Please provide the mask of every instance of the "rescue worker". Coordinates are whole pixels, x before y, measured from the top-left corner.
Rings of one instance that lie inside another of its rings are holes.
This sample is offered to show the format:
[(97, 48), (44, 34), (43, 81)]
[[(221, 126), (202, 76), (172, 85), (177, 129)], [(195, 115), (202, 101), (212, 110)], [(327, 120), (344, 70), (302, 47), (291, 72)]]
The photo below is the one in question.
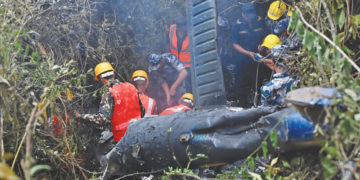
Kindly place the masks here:
[[(277, 36), (273, 34), (270, 34), (266, 36), (263, 42), (258, 48), (259, 52), (261, 56), (267, 57), (271, 55), (274, 57), (275, 50), (277, 54), (278, 53), (277, 49), (279, 49), (282, 44), (282, 43), (281, 39)], [(272, 52), (273, 50), (273, 54)], [(272, 69), (271, 67), (270, 69)]]
[[(297, 86), (298, 82), (297, 78), (292, 78), (287, 70), (286, 65), (284, 61), (281, 57), (277, 56), (278, 57), (272, 56), (272, 49), (277, 47), (281, 47), (281, 41), (279, 37), (273, 34), (269, 34), (264, 40), (260, 47), (262, 48), (261, 55), (266, 57), (262, 62), (275, 72), (270, 81), (260, 88), (261, 94), (261, 106), (275, 105), (284, 106), (285, 104), (284, 97), (285, 99), (286, 93), (290, 91), (293, 86)], [(275, 63), (274, 60), (276, 57), (277, 61)]]
[(146, 72), (142, 70), (137, 70), (132, 74), (131, 81), (136, 88), (137, 88), (141, 102), (143, 106), (145, 109), (145, 117), (150, 116), (156, 114), (156, 104), (155, 100), (146, 95), (146, 90), (149, 84), (148, 76)]
[[(252, 60), (259, 45), (267, 33), (264, 21), (261, 17), (256, 15), (254, 4), (249, 3), (242, 6), (242, 16), (237, 19), (233, 24), (232, 29), (232, 41), (233, 47), (236, 52), (236, 59), (234, 71), (235, 71), (236, 75), (235, 83), (237, 87), (235, 89), (236, 94), (238, 97), (238, 105), (242, 107), (250, 107), (249, 102), (252, 102), (251, 97), (251, 91), (258, 91), (255, 89), (256, 83), (262, 82), (266, 78), (270, 77), (271, 71), (261, 64), (259, 67), (259, 74), (257, 74), (257, 63)], [(255, 80), (258, 79), (258, 82)]]
[(290, 35), (288, 34), (287, 29), (290, 22), (290, 18), (294, 9), (295, 8), (289, 7), (291, 6), (287, 7), (286, 4), (278, 0), (272, 3), (269, 7), (266, 19), (266, 23), (272, 33), (279, 36), (279, 37), (285, 46), (286, 45), (288, 49), (292, 50), (296, 50), (300, 48), (301, 47), (301, 43), (296, 34), (294, 33)]
[[(282, 40), (277, 36), (273, 34), (269, 34), (265, 39), (263, 44), (258, 47), (258, 48), (260, 55), (265, 56), (271, 56), (267, 58), (274, 59), (280, 59), (278, 58), (289, 60), (296, 58), (297, 54), (296, 52), (297, 52), (293, 45), (296, 43), (288, 45), (290, 44), (286, 43), (289, 41), (284, 42), (287, 44), (284, 44)], [(298, 44), (301, 45), (301, 44), (302, 43)]]
[(279, 0), (277, 0), (271, 3), (267, 12), (266, 23), (271, 33), (279, 35), (280, 34), (279, 30), (280, 30), (278, 25), (281, 24), (281, 26), (288, 26), (290, 20), (289, 16), (286, 16), (285, 13), (287, 12), (287, 8), (286, 4)]
[(160, 112), (166, 108), (175, 105), (174, 102), (176, 103), (181, 97), (181, 95), (185, 93), (185, 87), (184, 80), (188, 74), (184, 66), (177, 58), (174, 54), (168, 53), (160, 54), (154, 53), (149, 55), (148, 60), (150, 64), (148, 69), (149, 75), (149, 80), (151, 83), (149, 86), (149, 96), (154, 97), (157, 103), (157, 107), (159, 112)]
[(191, 110), (193, 107), (193, 95), (190, 93), (185, 93), (179, 100), (177, 106), (174, 106), (166, 109), (162, 112), (159, 114), (162, 115), (173, 114), (173, 113), (185, 111)]
[(123, 83), (116, 79), (115, 78), (114, 69), (109, 62), (100, 62), (95, 68), (95, 81), (101, 81), (103, 85), (109, 87), (107, 92), (102, 95), (99, 107), (99, 112), (95, 114), (81, 114), (75, 111), (75, 116), (98, 124), (104, 125), (107, 123), (111, 123), (111, 125), (113, 136), (113, 142), (119, 142), (124, 135), (131, 119), (139, 119), (142, 115), (139, 97), (136, 88), (132, 84), (127, 82)]
[[(190, 73), (190, 68), (191, 66), (190, 57), (189, 38), (187, 34), (187, 24), (186, 19), (183, 15), (175, 19), (175, 24), (170, 25), (169, 34), (169, 44), (170, 52), (175, 55), (184, 66), (187, 72)], [(186, 92), (192, 92), (191, 80), (191, 76), (187, 76), (185, 80)]]

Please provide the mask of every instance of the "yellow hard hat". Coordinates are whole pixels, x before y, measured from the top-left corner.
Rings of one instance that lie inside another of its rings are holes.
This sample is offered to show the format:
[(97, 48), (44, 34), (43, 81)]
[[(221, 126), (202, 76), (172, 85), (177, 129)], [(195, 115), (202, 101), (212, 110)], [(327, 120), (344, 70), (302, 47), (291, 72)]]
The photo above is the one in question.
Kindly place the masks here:
[(264, 40), (264, 41), (261, 46), (262, 46), (266, 47), (270, 49), (274, 47), (274, 46), (281, 45), (282, 43), (279, 37), (273, 34), (269, 34), (271, 35), (266, 36)]
[(181, 98), (182, 99), (186, 98), (192, 100), (193, 102), (193, 94), (189, 93), (185, 93)]
[(114, 69), (110, 63), (108, 62), (103, 62), (99, 63), (97, 66), (96, 64), (95, 71), (95, 80), (98, 81), (98, 76), (103, 73), (109, 71), (114, 71)]
[(277, 20), (286, 12), (287, 8), (286, 4), (278, 0), (271, 3), (271, 4), (268, 10), (268, 17), (273, 20)]
[(148, 76), (146, 72), (142, 70), (136, 70), (132, 75), (131, 80), (132, 82), (134, 78), (137, 77), (143, 77), (147, 79), (145, 80), (148, 80)]

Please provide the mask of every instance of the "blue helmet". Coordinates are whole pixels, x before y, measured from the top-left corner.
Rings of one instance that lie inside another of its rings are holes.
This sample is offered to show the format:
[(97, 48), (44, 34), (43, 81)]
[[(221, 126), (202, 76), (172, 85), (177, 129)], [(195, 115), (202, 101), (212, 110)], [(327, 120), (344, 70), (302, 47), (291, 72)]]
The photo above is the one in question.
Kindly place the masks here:
[(149, 55), (148, 60), (150, 63), (154, 64), (158, 64), (161, 59), (161, 55), (157, 53), (153, 53)]
[(257, 16), (256, 14), (255, 5), (252, 3), (246, 3), (248, 4), (244, 4), (242, 7), (242, 11), (248, 19), (252, 20), (256, 20)]

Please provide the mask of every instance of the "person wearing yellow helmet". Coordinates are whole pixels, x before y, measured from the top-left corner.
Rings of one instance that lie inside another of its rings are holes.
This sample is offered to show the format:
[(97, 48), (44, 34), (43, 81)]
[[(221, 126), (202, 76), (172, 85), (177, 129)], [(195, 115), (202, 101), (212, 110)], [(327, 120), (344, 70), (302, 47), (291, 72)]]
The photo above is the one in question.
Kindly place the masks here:
[[(261, 106), (274, 105), (285, 106), (284, 98), (287, 92), (289, 92), (292, 86), (296, 86), (298, 82), (297, 78), (293, 78), (287, 70), (286, 64), (282, 58), (285, 56), (280, 56), (276, 54), (276, 49), (281, 49), (282, 53), (281, 54), (285, 52), (285, 46), (281, 45), (282, 43), (279, 37), (273, 34), (270, 34), (265, 38), (263, 42), (259, 47), (260, 55), (264, 57), (260, 62), (264, 63), (268, 67), (275, 72), (272, 76), (271, 81), (268, 82), (260, 88), (261, 96)], [(275, 63), (273, 59), (278, 59)]]
[(299, 49), (302, 45), (299, 39), (296, 34), (297, 33), (293, 33), (290, 35), (287, 31), (290, 22), (290, 18), (292, 15), (293, 10), (294, 12), (294, 8), (290, 6), (288, 6), (284, 3), (281, 1), (277, 0), (273, 2), (272, 2), (268, 10), (268, 14), (266, 18), (266, 23), (271, 33), (277, 35), (281, 40), (283, 44), (287, 46), (287, 49), (294, 50), (295, 50)]
[(259, 61), (263, 63), (267, 66), (272, 70), (275, 70), (276, 72), (274, 65), (273, 60), (271, 60), (271, 50), (274, 48), (278, 48), (276, 47), (281, 46), (282, 42), (280, 38), (276, 35), (272, 34), (268, 34), (270, 35), (266, 36), (262, 44), (258, 46), (259, 53), (262, 57), (266, 57)]
[(275, 46), (280, 45), (282, 44), (281, 39), (277, 36), (273, 34), (269, 34), (271, 35), (267, 35), (264, 40), (261, 46), (267, 47), (269, 49), (273, 48)]
[(131, 80), (132, 84), (137, 88), (141, 102), (143, 106), (145, 109), (145, 117), (153, 115), (157, 113), (156, 105), (156, 101), (148, 96), (146, 93), (147, 88), (149, 83), (148, 76), (146, 72), (142, 70), (136, 70), (132, 75)]
[(134, 71), (131, 77), (131, 81), (138, 90), (139, 93), (145, 93), (149, 83), (148, 77), (147, 73), (143, 70), (137, 70), (135, 71)]
[(270, 19), (275, 21), (281, 18), (285, 13), (287, 9), (287, 7), (285, 3), (279, 0), (277, 0), (271, 3), (269, 8), (268, 11), (267, 15)]
[(272, 2), (268, 9), (267, 14), (266, 22), (268, 26), (268, 27), (273, 34), (280, 35), (285, 32), (289, 24), (291, 14), (291, 10), (293, 10), (289, 7), (283, 2), (279, 0), (275, 0), (277, 1)]
[(166, 115), (175, 113), (185, 111), (191, 110), (193, 107), (194, 106), (193, 101), (193, 94), (189, 93), (185, 93), (180, 99), (179, 98), (178, 105), (165, 109), (164, 111), (159, 114), (162, 115)]
[(261, 56), (266, 56), (270, 54), (271, 53), (271, 49), (282, 44), (282, 42), (280, 38), (276, 35), (272, 34), (270, 34), (266, 36), (262, 44), (260, 45), (259, 45), (258, 49)]
[(95, 68), (95, 80), (100, 81), (103, 85), (108, 87), (108, 90), (102, 95), (99, 107), (99, 112), (94, 114), (81, 114), (76, 111), (75, 116), (82, 119), (88, 120), (97, 124), (104, 125), (111, 124), (114, 142), (119, 142), (125, 133), (130, 120), (134, 119), (138, 119), (142, 117), (143, 113), (140, 104), (139, 95), (138, 97), (137, 89), (130, 83), (125, 82), (121, 83), (119, 80), (115, 79), (114, 69), (109, 62), (100, 62)]

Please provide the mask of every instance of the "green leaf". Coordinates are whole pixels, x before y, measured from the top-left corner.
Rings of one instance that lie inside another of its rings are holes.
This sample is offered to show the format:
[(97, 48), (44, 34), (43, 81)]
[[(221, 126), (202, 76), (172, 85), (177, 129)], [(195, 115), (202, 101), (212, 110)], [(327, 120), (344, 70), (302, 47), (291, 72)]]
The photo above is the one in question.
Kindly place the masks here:
[(351, 123), (349, 121), (345, 120), (341, 122), (340, 125), (340, 129), (344, 134), (345, 132), (346, 136), (350, 136), (349, 135), (352, 130)]
[(315, 50), (314, 48), (313, 48), (309, 50), (309, 55), (314, 56), (316, 51)]
[(346, 89), (344, 90), (345, 94), (346, 94), (352, 98), (352, 100), (356, 101), (357, 97), (357, 94), (352, 90), (350, 89)]
[(315, 38), (315, 36), (313, 32), (306, 30), (305, 31), (303, 43), (305, 47), (309, 50), (313, 49)]
[(340, 156), (340, 154), (339, 154), (337, 149), (335, 147), (331, 146), (330, 146), (326, 148), (327, 152), (331, 155), (336, 158), (339, 158)]
[(202, 158), (208, 159), (207, 158), (209, 157), (207, 155), (203, 154), (197, 154), (196, 157), (197, 159)]
[(262, 180), (261, 176), (259, 174), (251, 172), (248, 172), (250, 176), (251, 176), (253, 180)]
[(337, 21), (340, 29), (342, 29), (345, 23), (345, 14), (344, 10), (341, 10), (341, 11), (337, 18)]
[(282, 161), (282, 165), (287, 168), (291, 168), (290, 164), (286, 161)]
[(270, 166), (274, 166), (278, 161), (278, 157), (277, 157), (273, 159), (272, 158), (270, 165)]
[(276, 145), (277, 147), (278, 141), (277, 135), (275, 130), (273, 131), (272, 131), (270, 135), (270, 139), (272, 143), (272, 145), (275, 149)]
[(356, 39), (357, 33), (356, 29), (355, 31), (353, 26), (352, 25), (349, 30), (349, 31), (352, 35), (352, 38), (355, 39)]
[(245, 165), (243, 165), (243, 167), (241, 169), (241, 177), (244, 179), (248, 180), (248, 175), (247, 170)]
[(325, 169), (325, 175), (326, 177), (330, 177), (332, 175), (336, 172), (336, 169), (329, 158), (327, 157), (325, 157), (322, 161), (322, 165)]
[(14, 45), (18, 51), (17, 54), (21, 54), (23, 51), (24, 50), (21, 45), (19, 41), (20, 40), (16, 40), (16, 43), (15, 41)]
[(351, 55), (355, 55), (354, 51), (353, 51), (350, 49), (345, 45), (344, 44), (343, 48), (345, 52)]
[(336, 0), (337, 4), (337, 7), (335, 8), (340, 9), (344, 7), (344, 3), (343, 3), (338, 0)]
[(360, 26), (360, 15), (355, 15), (357, 16), (351, 16), (351, 19), (353, 23), (357, 26)]
[(251, 156), (249, 156), (247, 160), (248, 160), (248, 164), (251, 169), (251, 170), (255, 170), (255, 165), (254, 158)]
[(14, 30), (13, 33), (13, 37), (15, 37), (19, 34), (19, 30)]
[(305, 31), (304, 24), (300, 21), (298, 21), (295, 29), (297, 34), (299, 38), (299, 40), (303, 40)]
[(34, 51), (34, 53), (33, 51), (31, 56), (34, 61), (38, 62), (39, 58), (39, 57), (38, 53)]
[(267, 157), (268, 150), (267, 146), (267, 142), (265, 141), (263, 141), (262, 144), (263, 157)]
[(52, 168), (50, 166), (46, 165), (37, 165), (33, 166), (30, 170), (30, 172), (31, 176), (32, 176), (37, 172), (41, 170), (49, 170)]
[(288, 28), (288, 31), (290, 31), (294, 30), (299, 20), (299, 16), (297, 12), (298, 11), (294, 11), (292, 14)]
[(345, 39), (345, 32), (342, 32), (338, 34), (337, 37), (338, 40), (341, 45), (344, 41)]
[(235, 171), (234, 169), (231, 176), (231, 180), (233, 180), (237, 179), (237, 178), (239, 174), (239, 169), (237, 168), (235, 168)]
[(89, 73), (93, 72), (93, 69), (91, 68), (89, 69), (88, 69), (87, 73)]

